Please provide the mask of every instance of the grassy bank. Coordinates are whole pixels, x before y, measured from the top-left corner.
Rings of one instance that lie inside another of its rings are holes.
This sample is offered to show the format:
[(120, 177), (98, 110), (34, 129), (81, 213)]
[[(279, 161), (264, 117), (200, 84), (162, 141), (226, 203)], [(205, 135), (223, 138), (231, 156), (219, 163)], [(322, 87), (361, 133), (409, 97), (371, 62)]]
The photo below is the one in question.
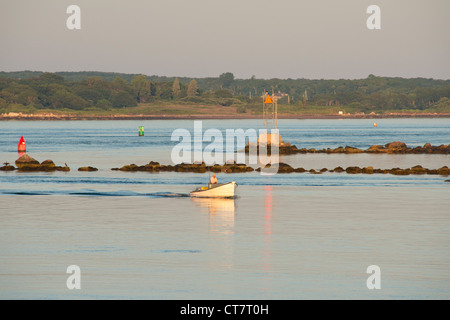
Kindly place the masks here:
[[(142, 103), (133, 107), (104, 109), (96, 108), (91, 108), (84, 110), (76, 110), (63, 108), (59, 109), (37, 109), (30, 106), (16, 105), (0, 108), (0, 113), (4, 119), (8, 116), (20, 118), (20, 114), (25, 115), (42, 115), (67, 116), (90, 117), (138, 116), (143, 116), (168, 117), (172, 116), (188, 118), (192, 116), (199, 117), (204, 116), (209, 118), (213, 117), (240, 118), (258, 117), (262, 116), (262, 104), (233, 104), (229, 106), (215, 105), (205, 104), (193, 102), (171, 102), (159, 101), (152, 103)], [(289, 118), (300, 117), (348, 116), (346, 117), (359, 116), (374, 116), (413, 115), (428, 115), (435, 114), (438, 116), (446, 116), (450, 115), (450, 106), (428, 108), (423, 110), (412, 109), (394, 110), (385, 110), (381, 112), (365, 113), (359, 108), (352, 106), (322, 106), (310, 105), (304, 106), (289, 104), (278, 104), (278, 115), (280, 118), (287, 117)]]

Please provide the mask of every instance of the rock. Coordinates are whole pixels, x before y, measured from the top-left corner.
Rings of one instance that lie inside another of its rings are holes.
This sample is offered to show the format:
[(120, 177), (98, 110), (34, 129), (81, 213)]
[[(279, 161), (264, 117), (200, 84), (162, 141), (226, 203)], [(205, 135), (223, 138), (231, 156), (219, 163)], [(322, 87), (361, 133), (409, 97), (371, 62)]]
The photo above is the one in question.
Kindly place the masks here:
[(0, 171), (14, 171), (16, 168), (13, 166), (9, 165), (5, 165), (5, 166), (0, 167)]
[(411, 173), (410, 169), (402, 169), (398, 168), (394, 168), (389, 171), (389, 173), (390, 173), (394, 175), (407, 175), (411, 174)]
[(450, 169), (446, 166), (443, 167), (438, 169), (437, 170), (438, 174), (441, 175), (449, 175), (450, 173)]
[(326, 172), (329, 170), (327, 168), (323, 168), (319, 171), (322, 172)]
[(364, 151), (360, 149), (348, 146), (346, 146), (344, 150), (345, 150), (345, 153), (363, 153)]
[(16, 166), (20, 169), (24, 168), (33, 169), (37, 169), (40, 167), (40, 163), (38, 161), (27, 154), (25, 154), (23, 155), (15, 161)]
[(413, 174), (425, 174), (427, 171), (428, 170), (424, 168), (420, 165), (416, 165), (418, 166), (415, 166), (410, 169), (412, 175)]
[(345, 148), (341, 147), (337, 147), (339, 148), (334, 149), (333, 153), (345, 153), (346, 149), (345, 151)]
[(402, 148), (406, 149), (407, 147), (407, 145), (403, 142), (399, 141), (396, 141), (389, 143), (384, 146), (389, 149), (398, 148)]
[(374, 145), (370, 146), (366, 151), (365, 149), (365, 152), (370, 153), (385, 153), (388, 151), (381, 145)]
[(370, 166), (369, 167), (365, 167), (362, 169), (362, 173), (367, 174), (373, 174), (374, 172), (374, 168)]
[(78, 171), (83, 171), (87, 172), (98, 171), (98, 169), (94, 167), (88, 166), (86, 167), (82, 167), (78, 168)]
[(283, 163), (279, 163), (278, 166), (278, 173), (290, 173), (294, 172), (294, 168), (287, 164)]
[(339, 172), (344, 172), (345, 170), (341, 167), (339, 166), (337, 167), (332, 171), (336, 172), (341, 173)]
[(294, 172), (302, 173), (308, 171), (306, 169), (299, 167), (301, 168), (298, 168), (294, 169)]
[(44, 160), (40, 165), (39, 171), (54, 171), (56, 170), (54, 162), (51, 160)]
[(360, 167), (354, 166), (352, 167), (347, 167), (345, 171), (350, 174), (353, 174), (362, 173), (362, 169)]
[(433, 146), (429, 143), (425, 143), (427, 144), (424, 144), (423, 148), (428, 149), (429, 149)]
[(217, 173), (222, 171), (223, 167), (222, 166), (218, 164), (214, 164), (212, 167), (211, 166), (209, 171)]
[(387, 144), (385, 146), (387, 150), (387, 153), (406, 153), (408, 150), (407, 145), (404, 143), (399, 141), (395, 141)]
[[(244, 148), (245, 153), (249, 153), (254, 149), (256, 152), (256, 154), (259, 154), (259, 149), (261, 145), (263, 155), (264, 154), (271, 155), (272, 151), (272, 145), (270, 144), (258, 144), (256, 145), (252, 143), (251, 145), (250, 143), (246, 145), (245, 150)], [(278, 154), (293, 154), (301, 152), (295, 145), (291, 145), (288, 143), (283, 143), (278, 146)]]
[(70, 171), (70, 168), (67, 166), (63, 167), (59, 166), (57, 166), (54, 168), (58, 171), (61, 171), (66, 172)]
[(46, 160), (42, 162), (41, 165), (41, 166), (54, 167), (55, 167), (55, 165), (53, 161), (51, 160)]
[(132, 164), (124, 166), (119, 169), (121, 171), (138, 171), (138, 166), (135, 164)]

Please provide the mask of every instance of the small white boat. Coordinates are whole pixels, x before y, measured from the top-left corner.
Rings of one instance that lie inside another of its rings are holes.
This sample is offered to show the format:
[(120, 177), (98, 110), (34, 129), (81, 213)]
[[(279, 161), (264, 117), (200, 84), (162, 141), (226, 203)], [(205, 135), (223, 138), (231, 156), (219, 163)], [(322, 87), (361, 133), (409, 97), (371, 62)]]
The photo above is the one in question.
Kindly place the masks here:
[(190, 197), (207, 198), (235, 198), (235, 190), (237, 187), (237, 183), (233, 181), (228, 183), (222, 184), (214, 184), (207, 187), (202, 187), (198, 188), (190, 193)]

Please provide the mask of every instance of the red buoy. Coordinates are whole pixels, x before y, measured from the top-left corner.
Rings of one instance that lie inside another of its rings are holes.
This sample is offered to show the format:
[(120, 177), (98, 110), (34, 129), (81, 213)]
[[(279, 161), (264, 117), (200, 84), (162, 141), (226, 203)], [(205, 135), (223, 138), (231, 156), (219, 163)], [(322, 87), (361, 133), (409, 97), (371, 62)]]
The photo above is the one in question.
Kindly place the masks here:
[(18, 144), (18, 152), (26, 152), (26, 144), (24, 139), (23, 136), (20, 139), (20, 140)]

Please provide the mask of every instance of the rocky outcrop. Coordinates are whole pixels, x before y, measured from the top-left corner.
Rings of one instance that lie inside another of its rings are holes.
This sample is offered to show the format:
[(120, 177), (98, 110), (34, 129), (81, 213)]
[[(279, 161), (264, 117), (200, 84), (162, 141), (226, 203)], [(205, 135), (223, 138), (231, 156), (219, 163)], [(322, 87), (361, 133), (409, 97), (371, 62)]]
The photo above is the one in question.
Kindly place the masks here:
[(450, 145), (433, 146), (429, 143), (426, 143), (423, 147), (419, 146), (413, 148), (409, 147), (403, 142), (396, 141), (396, 142), (389, 143), (384, 146), (378, 145), (372, 145), (364, 152), (369, 153), (378, 153), (399, 154), (450, 154)]
[[(383, 145), (373, 145), (365, 150), (350, 146), (341, 146), (334, 149), (332, 148), (325, 148), (321, 149), (311, 148), (310, 149), (304, 148), (298, 148), (294, 145), (287, 143), (282, 143), (279, 148), (278, 151), (280, 155), (303, 153), (325, 153), (330, 154), (339, 153), (348, 154), (371, 153), (401, 154), (450, 154), (450, 145), (445, 145), (433, 146), (429, 143), (426, 143), (422, 148), (421, 146), (415, 147), (408, 147), (404, 142), (398, 141), (393, 142)], [(267, 154), (270, 155), (272, 150), (269, 144), (267, 147)], [(249, 154), (250, 147), (249, 143), (245, 148), (245, 152)], [(255, 144), (254, 145), (259, 155), (259, 147)]]
[(1, 167), (0, 166), (0, 171), (14, 171), (16, 168), (13, 166), (9, 165), (5, 165)]
[[(247, 144), (244, 150), (247, 154), (255, 150), (256, 154), (260, 154), (260, 147), (261, 149), (262, 147), (262, 151), (261, 153), (264, 154), (271, 155), (273, 150), (277, 146), (273, 147), (269, 144), (254, 144), (248, 143), (250, 144)], [(281, 154), (285, 155), (290, 154), (295, 154), (300, 152), (298, 148), (294, 145), (289, 144), (291, 143), (281, 143), (278, 147), (278, 154)]]
[(88, 166), (84, 166), (86, 167), (82, 167), (78, 168), (78, 171), (87, 172), (91, 172), (98, 171), (98, 169), (94, 167)]
[[(320, 174), (328, 172), (333, 173), (340, 173), (344, 172), (350, 174), (385, 174), (402, 175), (419, 174), (450, 175), (450, 170), (447, 166), (437, 169), (426, 169), (419, 165), (409, 168), (403, 169), (399, 168), (385, 169), (376, 169), (371, 166), (364, 167), (352, 166), (346, 168), (338, 167), (331, 169), (323, 168), (319, 170), (314, 169), (296, 168), (293, 167), (288, 164), (279, 162), (277, 165), (278, 169), (277, 173), (283, 174), (296, 173), (301, 173)], [(140, 166), (135, 164), (127, 165), (120, 168), (114, 168), (111, 170), (116, 170), (132, 172), (140, 171), (153, 172), (161, 172), (165, 171), (180, 172), (186, 172), (203, 173), (207, 172), (224, 173), (242, 173), (256, 171), (261, 172), (262, 168), (253, 169), (253, 168), (244, 164), (237, 164), (233, 162), (228, 162), (223, 165), (215, 164), (212, 166), (208, 166), (203, 163), (196, 163), (192, 164), (186, 163), (174, 165), (162, 165), (153, 161), (146, 165)], [(271, 164), (267, 164), (265, 168), (271, 168)]]
[(15, 161), (15, 163), (18, 169), (20, 170), (24, 168), (30, 170), (35, 169), (40, 167), (40, 162), (33, 158), (27, 154), (24, 154)]
[(207, 172), (220, 173), (220, 172), (227, 173), (237, 173), (250, 172), (255, 170), (251, 167), (244, 164), (237, 164), (233, 162), (229, 162), (223, 165), (215, 164), (211, 166), (207, 166), (204, 162), (198, 163), (185, 163), (174, 165), (162, 165), (157, 162), (152, 161), (145, 165), (139, 166), (135, 164), (126, 165), (120, 168), (112, 168), (112, 170), (116, 170), (132, 172), (134, 171), (155, 172), (186, 172), (203, 173)]
[(19, 171), (43, 171), (47, 172), (56, 171), (70, 171), (70, 168), (67, 166), (61, 167), (63, 166), (56, 166), (52, 160), (46, 160), (41, 163), (27, 154), (25, 154), (18, 158), (15, 162), (16, 166)]

